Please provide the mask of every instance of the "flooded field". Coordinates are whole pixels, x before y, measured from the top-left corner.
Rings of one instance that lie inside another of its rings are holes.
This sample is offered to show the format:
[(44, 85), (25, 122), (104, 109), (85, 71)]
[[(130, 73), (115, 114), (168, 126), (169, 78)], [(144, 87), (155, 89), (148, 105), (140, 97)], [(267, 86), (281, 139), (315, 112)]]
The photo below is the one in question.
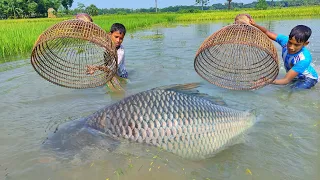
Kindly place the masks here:
[[(295, 92), (291, 92), (289, 87), (283, 86), (270, 85), (256, 91), (234, 91), (220, 88), (206, 82), (194, 71), (193, 64), (195, 53), (205, 38), (227, 24), (223, 23), (203, 23), (201, 24), (179, 25), (172, 27), (158, 27), (126, 35), (123, 45), (126, 49), (126, 61), (130, 81), (127, 85), (127, 95), (132, 94), (156, 87), (173, 84), (196, 82), (202, 82), (202, 86), (197, 88), (202, 92), (223, 100), (231, 108), (243, 110), (254, 110), (259, 121), (251, 128), (249, 133), (235, 145), (223, 151), (212, 158), (199, 161), (190, 161), (165, 152), (160, 149), (133, 143), (123, 142), (116, 142), (116, 146), (110, 146), (110, 141), (97, 138), (88, 132), (82, 133), (83, 141), (75, 143), (77, 148), (72, 152), (63, 152), (47, 151), (41, 147), (48, 137), (65, 123), (84, 117), (107, 105), (117, 101), (106, 93), (106, 87), (80, 90), (63, 88), (45, 81), (33, 69), (28, 59), (4, 64), (0, 64), (0, 135), (0, 179), (31, 179), (35, 180), (74, 179), (80, 180), (91, 179), (167, 179), (234, 179), (238, 180), (255, 179), (319, 179), (320, 158), (319, 154), (320, 140), (320, 84), (310, 90)], [(320, 19), (302, 20), (266, 20), (257, 22), (278, 33), (288, 34), (293, 27), (298, 24), (308, 25), (313, 31), (308, 47), (312, 54), (314, 63), (319, 73), (320, 61), (320, 31), (318, 27)], [(279, 77), (286, 75), (282, 64)], [(276, 45), (280, 57), (280, 46)]]

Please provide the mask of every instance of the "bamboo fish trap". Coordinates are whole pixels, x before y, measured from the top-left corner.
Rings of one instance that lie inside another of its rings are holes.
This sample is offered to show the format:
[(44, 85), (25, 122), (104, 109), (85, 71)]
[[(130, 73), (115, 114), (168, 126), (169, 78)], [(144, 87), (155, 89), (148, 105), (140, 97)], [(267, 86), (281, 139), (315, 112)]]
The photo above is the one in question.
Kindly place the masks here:
[[(88, 22), (77, 19), (70, 20), (66, 20), (56, 24), (49, 28), (40, 35), (34, 45), (31, 56), (31, 63), (36, 72), (42, 77), (52, 83), (65, 87), (78, 89), (85, 88), (92, 88), (106, 84), (115, 74), (117, 70), (117, 55), (115, 46), (112, 42), (111, 37), (101, 28), (92, 22)], [(107, 66), (107, 71), (97, 71), (93, 74), (87, 74), (87, 65), (102, 66)]]
[[(276, 78), (279, 72), (279, 62), (276, 48), (271, 40), (261, 31), (255, 27), (245, 23), (235, 23), (224, 27), (214, 33), (205, 40), (197, 51), (194, 61), (194, 67), (197, 73), (204, 79), (213, 84), (224, 88), (236, 90), (251, 90), (263, 87)], [(257, 84), (254, 82), (261, 82)]]

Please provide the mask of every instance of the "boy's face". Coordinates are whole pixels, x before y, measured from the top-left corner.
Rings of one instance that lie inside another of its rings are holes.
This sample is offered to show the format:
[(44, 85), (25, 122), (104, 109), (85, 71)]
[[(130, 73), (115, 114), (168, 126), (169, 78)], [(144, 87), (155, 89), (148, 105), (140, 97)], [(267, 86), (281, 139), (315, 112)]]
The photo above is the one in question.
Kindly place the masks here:
[(296, 37), (291, 37), (293, 38), (289, 39), (287, 46), (288, 52), (290, 54), (294, 54), (300, 51), (304, 46), (308, 45), (309, 42), (308, 41), (306, 42), (297, 42), (295, 38)]
[(116, 31), (112, 33), (111, 34), (111, 38), (114, 43), (115, 43), (116, 47), (119, 47), (122, 43), (125, 35), (124, 34), (119, 32), (120, 31)]

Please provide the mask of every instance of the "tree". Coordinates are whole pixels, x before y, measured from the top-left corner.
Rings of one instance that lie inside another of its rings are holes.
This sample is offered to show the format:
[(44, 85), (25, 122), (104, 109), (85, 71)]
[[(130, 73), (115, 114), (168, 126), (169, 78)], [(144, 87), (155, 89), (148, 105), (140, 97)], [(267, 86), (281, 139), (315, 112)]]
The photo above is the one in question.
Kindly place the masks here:
[(77, 4), (78, 8), (77, 6), (78, 9), (83, 11), (84, 9), (85, 11), (85, 5), (82, 3), (78, 2)]
[(203, 11), (203, 6), (206, 5), (204, 6), (208, 5), (209, 1), (210, 0), (196, 0), (196, 4), (201, 4), (201, 5)]
[(85, 8), (86, 8), (84, 4), (79, 2), (77, 4), (77, 8), (74, 9), (74, 13), (77, 13), (75, 14), (85, 12)]
[(231, 7), (231, 4), (232, 0), (227, 0), (228, 2), (228, 8), (230, 11)]
[(319, 5), (320, 4), (319, 0), (303, 0), (303, 4), (308, 6), (311, 5)]
[(263, 9), (264, 10), (268, 8), (268, 4), (267, 4), (266, 0), (258, 0), (258, 3), (256, 5), (256, 9)]
[(60, 6), (57, 10), (57, 12), (59, 16), (63, 16), (65, 14), (66, 10), (64, 6), (60, 5)]
[(99, 9), (93, 4), (92, 4), (86, 8), (86, 12), (90, 15), (93, 16), (98, 15)]
[(303, 5), (304, 2), (300, 0), (285, 0), (287, 1), (289, 6), (299, 6)]
[(2, 3), (0, 0), (0, 19), (4, 18), (4, 8)]
[(69, 9), (72, 5), (73, 4), (73, 0), (61, 0), (61, 3), (64, 8), (68, 11)]
[(32, 2), (27, 5), (27, 9), (29, 16), (33, 16), (37, 13), (36, 12), (38, 5), (36, 2)]
[(60, 7), (61, 3), (62, 0), (0, 0), (0, 18), (11, 18), (11, 17), (15, 18), (19, 18), (24, 16), (41, 17), (45, 17), (47, 14), (47, 10), (50, 8), (58, 9)]
[(22, 16), (23, 10), (19, 7), (23, 7), (19, 5), (23, 2), (21, 1), (13, 0), (9, 0), (11, 1), (7, 1), (4, 5), (4, 9), (5, 7), (4, 11), (6, 15), (7, 13), (7, 17), (13, 16), (14, 18), (18, 18), (21, 14)]
[[(52, 2), (51, 7), (55, 9), (56, 10), (62, 5), (61, 2), (61, 0), (49, 0)], [(50, 8), (50, 7), (49, 6), (49, 8)]]

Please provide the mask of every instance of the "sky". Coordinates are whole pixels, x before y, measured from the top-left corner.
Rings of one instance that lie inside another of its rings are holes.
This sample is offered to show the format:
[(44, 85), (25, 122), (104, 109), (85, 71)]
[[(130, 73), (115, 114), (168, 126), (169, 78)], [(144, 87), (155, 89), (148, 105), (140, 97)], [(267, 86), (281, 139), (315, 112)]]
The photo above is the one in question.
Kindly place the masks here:
[[(146, 8), (155, 7), (155, 0), (74, 0), (72, 8), (73, 9), (77, 7), (78, 2), (82, 3), (86, 6), (90, 6), (88, 5), (93, 4), (95, 5), (99, 8), (127, 8), (131, 9)], [(158, 8), (164, 8), (169, 6), (186, 5), (193, 5), (195, 4), (195, 0), (158, 0)], [(227, 2), (227, 0), (210, 0), (210, 4), (223, 3), (223, 4)], [(234, 0), (231, 2), (241, 2), (247, 4), (245, 3), (250, 3), (258, 0)]]

